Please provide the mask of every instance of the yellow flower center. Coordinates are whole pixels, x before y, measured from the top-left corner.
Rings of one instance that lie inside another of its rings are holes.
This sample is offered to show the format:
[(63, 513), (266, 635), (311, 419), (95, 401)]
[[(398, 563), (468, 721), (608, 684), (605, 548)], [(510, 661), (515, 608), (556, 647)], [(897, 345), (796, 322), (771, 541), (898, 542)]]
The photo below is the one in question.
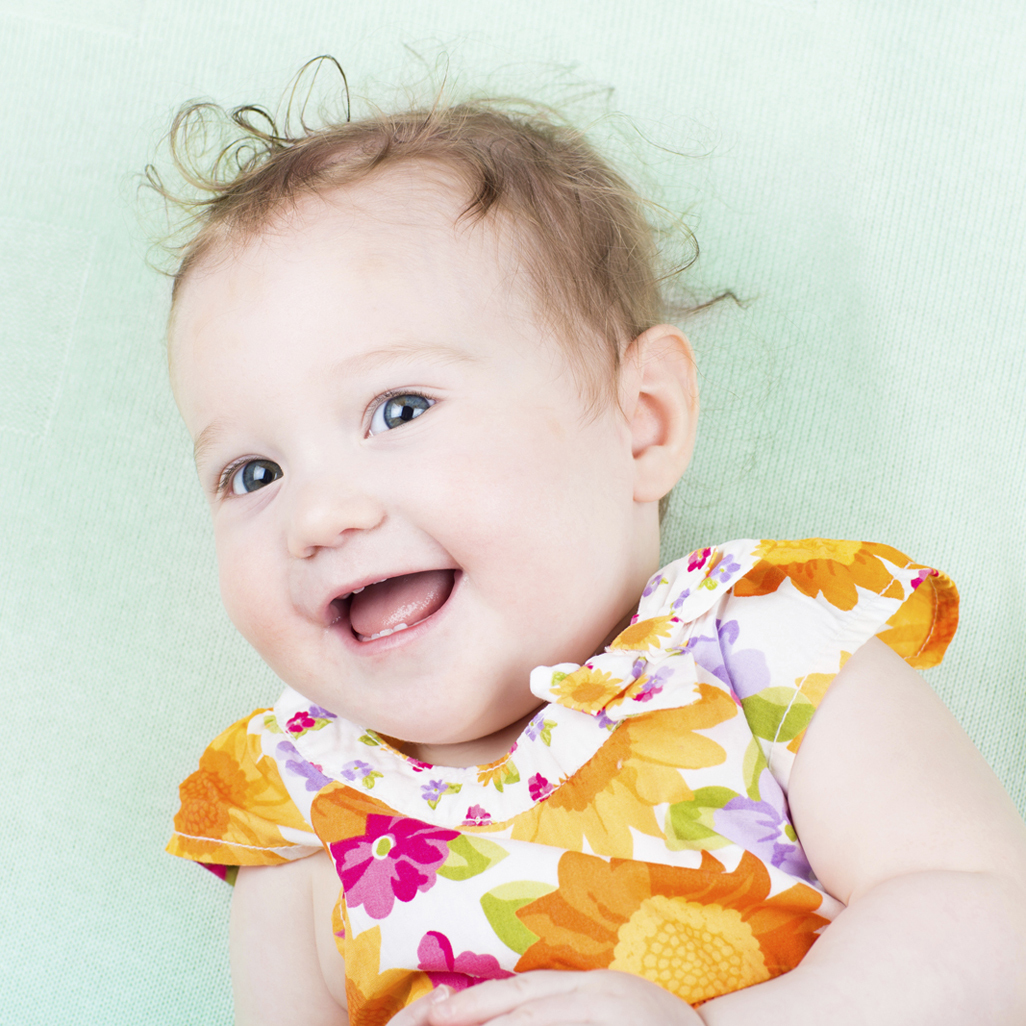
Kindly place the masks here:
[(654, 982), (690, 1003), (708, 999), (763, 981), (769, 977), (761, 949), (748, 924), (743, 921), (739, 912), (713, 904), (706, 905), (684, 899), (656, 895), (643, 901), (640, 907), (620, 929), (611, 969), (629, 972)]

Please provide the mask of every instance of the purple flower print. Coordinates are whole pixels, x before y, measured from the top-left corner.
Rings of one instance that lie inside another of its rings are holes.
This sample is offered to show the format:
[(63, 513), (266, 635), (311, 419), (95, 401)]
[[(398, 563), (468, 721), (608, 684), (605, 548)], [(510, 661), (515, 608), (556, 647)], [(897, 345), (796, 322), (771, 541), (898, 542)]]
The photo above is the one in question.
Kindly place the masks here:
[(715, 830), (723, 836), (793, 876), (810, 879), (811, 869), (799, 842), (791, 842), (784, 831), (789, 824), (786, 799), (777, 781), (765, 768), (759, 777), (759, 790), (762, 800), (758, 801), (742, 796), (735, 797), (713, 813)]
[(711, 547), (693, 551), (689, 556), (687, 568), (688, 572), (692, 572), (703, 567), (712, 551)]
[(368, 790), (372, 789), (376, 780), (382, 778), (383, 774), (374, 770), (371, 765), (360, 760), (353, 760), (340, 767), (339, 775), (352, 782), (359, 782)]
[(515, 974), (501, 968), (495, 956), (465, 951), (454, 957), (452, 946), (446, 935), (436, 931), (430, 931), (424, 935), (418, 947), (419, 969), (426, 971), (434, 987), (445, 985), (458, 991), (486, 980), (508, 978)]
[(717, 580), (722, 584), (726, 584), (737, 571), (741, 568), (741, 564), (733, 561), (734, 557), (729, 554), (723, 557), (713, 570), (709, 573), (708, 578), (712, 580)]
[(346, 779), (352, 781), (361, 780), (373, 772), (372, 767), (367, 763), (360, 760), (354, 760), (341, 766), (340, 775)]
[(316, 721), (307, 710), (301, 710), (288, 720), (286, 727), (289, 732), (296, 735), (301, 734), (306, 731), (312, 729), (316, 726)]
[(528, 739), (532, 741), (536, 740), (540, 735), (544, 727), (544, 709), (535, 715), (529, 722), (525, 728), (524, 732)]
[(309, 709), (309, 715), (317, 719), (333, 720), (337, 718), (336, 715), (325, 709), (316, 705), (312, 705)]
[(691, 589), (686, 587), (682, 593), (674, 600), (671, 607), (672, 611), (679, 612), (684, 603), (691, 594)]
[(476, 804), (468, 808), (464, 822), (464, 825), (473, 825), (478, 826), (483, 825), (492, 819), (491, 814), (478, 804)]
[(696, 664), (728, 685), (739, 699), (746, 698), (769, 686), (771, 682), (771, 677), (764, 653), (758, 649), (735, 649), (741, 629), (736, 619), (724, 622), (717, 620), (716, 624), (717, 636), (694, 636), (688, 640), (685, 650), (691, 652)]
[(429, 890), (436, 883), (437, 871), (449, 855), (448, 842), (460, 835), (457, 831), (442, 829), (415, 819), (372, 814), (367, 817), (366, 834), (330, 844), (329, 850), (335, 863), (349, 907), (363, 906), (370, 917), (383, 920), (391, 911), (395, 900), (409, 902), (420, 892)]
[(638, 702), (645, 702), (650, 700), (661, 692), (664, 684), (672, 674), (672, 670), (668, 667), (663, 667), (646, 679), (637, 693), (632, 696), (632, 700)]
[(661, 571), (658, 572), (649, 579), (642, 594), (642, 598), (649, 597), (662, 582), (662, 576)]
[(543, 776), (539, 773), (537, 773), (529, 779), (529, 791), (532, 801), (538, 802), (547, 797), (554, 789), (552, 784)]
[(279, 758), (285, 759), (285, 766), (288, 771), (306, 779), (305, 787), (307, 791), (317, 792), (331, 782), (330, 778), (324, 775), (320, 767), (305, 760), (291, 743), (287, 741), (282, 741), (277, 744), (275, 751)]
[(436, 802), (447, 793), (448, 784), (441, 780), (431, 780), (427, 785), (421, 785), (422, 797), (427, 802)]

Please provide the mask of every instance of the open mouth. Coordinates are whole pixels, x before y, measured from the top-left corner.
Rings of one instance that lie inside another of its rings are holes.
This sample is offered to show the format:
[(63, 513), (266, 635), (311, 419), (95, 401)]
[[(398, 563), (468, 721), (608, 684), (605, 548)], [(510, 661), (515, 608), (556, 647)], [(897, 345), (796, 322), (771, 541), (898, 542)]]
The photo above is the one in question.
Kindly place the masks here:
[(455, 585), (456, 571), (451, 568), (417, 572), (384, 579), (337, 598), (331, 603), (339, 621), (347, 620), (356, 639), (361, 642), (370, 642), (414, 627), (431, 617), (446, 603)]

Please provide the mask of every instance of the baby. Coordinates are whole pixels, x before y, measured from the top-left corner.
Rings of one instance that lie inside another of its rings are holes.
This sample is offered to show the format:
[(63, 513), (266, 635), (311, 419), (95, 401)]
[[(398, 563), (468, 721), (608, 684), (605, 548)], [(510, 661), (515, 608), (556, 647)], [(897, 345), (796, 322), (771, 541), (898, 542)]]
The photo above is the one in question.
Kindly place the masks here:
[(245, 717), (214, 740), (183, 787), (171, 850), (235, 880), (230, 956), (238, 1024), (469, 1026), (480, 1024), (1020, 1024), (1026, 1016), (1026, 827), (984, 761), (913, 668), (937, 664), (955, 629), (958, 599), (951, 581), (882, 544), (836, 541), (731, 540), (659, 567), (660, 504), (689, 464), (699, 408), (692, 351), (678, 327), (662, 322), (656, 249), (638, 198), (575, 131), (483, 102), (377, 116), (287, 138), (254, 132), (255, 155), (216, 182), (176, 277), (169, 341), (172, 383), (212, 513), (224, 604), (233, 622), (288, 687), (276, 705)]

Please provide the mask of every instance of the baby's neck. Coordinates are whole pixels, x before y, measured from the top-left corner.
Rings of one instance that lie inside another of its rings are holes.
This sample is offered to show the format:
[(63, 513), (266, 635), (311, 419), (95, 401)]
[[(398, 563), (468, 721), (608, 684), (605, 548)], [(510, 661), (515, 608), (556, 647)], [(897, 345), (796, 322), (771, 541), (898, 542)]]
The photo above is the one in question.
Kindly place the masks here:
[(462, 767), (488, 764), (498, 760), (508, 753), (530, 720), (537, 713), (537, 707), (520, 719), (492, 734), (463, 742), (437, 745), (426, 743), (404, 742), (387, 738), (390, 743), (405, 754), (422, 762), (439, 766)]

